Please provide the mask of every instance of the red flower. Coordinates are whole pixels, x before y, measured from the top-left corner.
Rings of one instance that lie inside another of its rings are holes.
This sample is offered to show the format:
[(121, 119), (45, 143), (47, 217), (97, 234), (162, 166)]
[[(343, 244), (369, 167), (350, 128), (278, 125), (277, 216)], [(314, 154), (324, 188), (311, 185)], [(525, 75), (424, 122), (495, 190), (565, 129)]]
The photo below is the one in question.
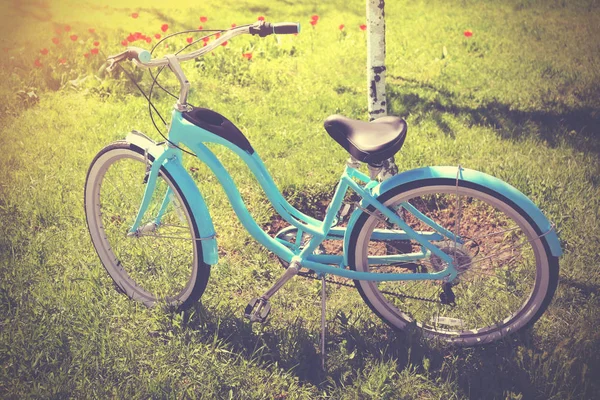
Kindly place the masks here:
[(35, 67), (40, 68), (42, 67), (42, 65), (38, 57), (36, 60), (35, 58), (34, 65)]
[(58, 45), (60, 40), (58, 38), (54, 37), (53, 39), (52, 37), (52, 42), (56, 45)]
[(368, 27), (364, 24), (362, 24), (359, 26), (360, 30), (365, 31), (367, 28)]
[(67, 60), (65, 58), (61, 58), (57, 61), (61, 64), (65, 64)]
[(464, 36), (467, 37), (472, 37), (473, 33), (471, 30), (467, 30), (465, 31), (464, 32)]
[(82, 55), (86, 58), (89, 58), (90, 53), (89, 55), (89, 53), (85, 53)]
[(48, 50), (47, 48), (44, 48), (40, 50), (40, 53), (43, 55), (47, 55), (49, 51)]
[(310, 23), (313, 27), (314, 26), (317, 24), (318, 20), (311, 20)]
[(264, 16), (260, 16), (256, 19), (259, 21), (264, 21), (265, 20)]
[(76, 35), (71, 35), (70, 38), (72, 41), (76, 41), (78, 38), (78, 36)]
[(133, 34), (135, 39), (136, 40), (142, 39), (143, 34), (140, 32), (136, 32)]
[(145, 40), (147, 43), (151, 43), (152, 40), (151, 37), (146, 37)]
[(228, 42), (226, 41), (221, 44), (223, 46), (227, 46)]
[(311, 18), (312, 21), (318, 21), (319, 17), (318, 15), (312, 15)]
[(135, 12), (136, 13), (132, 13), (131, 16), (132, 18), (137, 19), (139, 17), (139, 13)]
[(156, 34), (153, 36), (157, 39), (160, 39), (161, 37), (161, 35), (157, 33), (158, 34)]
[(243, 53), (242, 56), (248, 60), (251, 60), (252, 58), (252, 53)]
[(164, 24), (161, 26), (161, 30), (164, 32), (166, 32), (167, 31), (169, 27), (168, 24)]
[(64, 29), (65, 32), (69, 32), (71, 29), (72, 28), (68, 25), (66, 25), (65, 24)]
[(122, 46), (126, 46), (128, 45), (128, 41), (126, 40), (122, 40), (124, 41), (121, 41)]
[(93, 34), (94, 32), (95, 34), (95, 29), (94, 28), (90, 28), (88, 29), (89, 33)]
[(133, 34), (129, 34), (126, 39), (127, 39), (128, 42), (134, 42), (136, 39), (134, 35)]
[(203, 37), (202, 39), (205, 44), (210, 41), (210, 37), (208, 36)]
[(189, 37), (186, 39), (187, 43), (190, 43), (190, 45), (193, 41), (193, 37)]
[(203, 47), (206, 47), (207, 46), (207, 42), (204, 42), (203, 45)]
[(98, 48), (92, 48), (90, 51), (90, 53), (95, 55), (98, 54), (99, 50)]
[(62, 35), (62, 29), (59, 27), (55, 29), (55, 32), (60, 35), (61, 33)]
[(204, 23), (208, 21), (206, 20), (208, 20), (206, 16), (201, 16), (200, 18), (200, 22)]
[(203, 26), (198, 26), (198, 30), (203, 30)]
[(343, 30), (345, 26), (346, 25), (342, 24), (338, 26), (339, 30)]
[(237, 26), (234, 22), (232, 25), (231, 23), (231, 27), (234, 28)]
[(221, 37), (220, 36), (220, 32), (217, 32), (215, 36), (217, 38)]
[(93, 44), (93, 46), (98, 47), (100, 43), (99, 41), (94, 41)]

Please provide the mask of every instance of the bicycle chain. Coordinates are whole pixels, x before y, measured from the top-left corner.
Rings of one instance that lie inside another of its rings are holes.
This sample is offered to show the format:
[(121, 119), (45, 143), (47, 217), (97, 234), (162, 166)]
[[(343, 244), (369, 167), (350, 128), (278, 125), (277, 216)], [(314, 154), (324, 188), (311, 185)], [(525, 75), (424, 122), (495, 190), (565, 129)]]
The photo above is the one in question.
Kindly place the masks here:
[[(415, 296), (408, 295), (404, 294), (393, 293), (388, 291), (380, 290), (381, 293), (390, 295), (397, 298), (405, 298), (417, 300), (434, 303), (445, 304), (440, 301), (432, 300), (432, 299)], [(299, 272), (297, 275), (306, 278), (316, 280), (321, 280), (314, 273), (308, 272)], [(338, 282), (328, 278), (325, 279), (326, 282), (335, 284), (339, 286), (343, 286), (352, 288), (356, 288), (355, 284), (350, 284), (342, 282)], [(339, 277), (340, 279), (344, 279), (349, 280), (348, 278)]]

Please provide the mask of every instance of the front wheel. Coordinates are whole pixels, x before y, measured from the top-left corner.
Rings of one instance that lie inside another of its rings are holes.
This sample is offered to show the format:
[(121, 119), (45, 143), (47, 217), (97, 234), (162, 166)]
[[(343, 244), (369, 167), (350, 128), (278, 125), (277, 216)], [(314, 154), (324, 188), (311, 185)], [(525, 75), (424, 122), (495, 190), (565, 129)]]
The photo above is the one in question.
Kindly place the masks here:
[(119, 289), (132, 299), (139, 301), (149, 307), (159, 303), (182, 310), (188, 308), (202, 296), (209, 278), (210, 266), (204, 263), (198, 228), (192, 212), (178, 185), (164, 167), (160, 168), (154, 193), (141, 225), (146, 228), (136, 235), (128, 234), (137, 215), (146, 187), (145, 180), (147, 165), (154, 159), (149, 154), (147, 160), (142, 149), (125, 141), (113, 143), (101, 150), (94, 159), (88, 171), (84, 196), (86, 219), (93, 244), (103, 265)]
[[(461, 345), (473, 345), (497, 340), (534, 323), (548, 306), (558, 283), (558, 259), (550, 254), (543, 234), (525, 212), (504, 196), (478, 184), (463, 181), (457, 186), (456, 180), (439, 178), (414, 182), (398, 186), (379, 196), (378, 200), (395, 211), (415, 232), (432, 233), (433, 229), (409, 210), (413, 207), (440, 226), (460, 237), (457, 241), (447, 238), (432, 243), (453, 259), (459, 276), (448, 285), (441, 281), (425, 280), (390, 282), (355, 281), (362, 298), (376, 314), (392, 327), (401, 330), (411, 325), (420, 329), (425, 337), (439, 339)], [(421, 245), (415, 240), (384, 241), (372, 233), (390, 229), (401, 230), (374, 212), (361, 214), (351, 234), (348, 251), (350, 267), (356, 271), (387, 273), (439, 272), (447, 265), (440, 257), (422, 251)], [(408, 259), (402, 262), (383, 263), (384, 256), (404, 254)]]

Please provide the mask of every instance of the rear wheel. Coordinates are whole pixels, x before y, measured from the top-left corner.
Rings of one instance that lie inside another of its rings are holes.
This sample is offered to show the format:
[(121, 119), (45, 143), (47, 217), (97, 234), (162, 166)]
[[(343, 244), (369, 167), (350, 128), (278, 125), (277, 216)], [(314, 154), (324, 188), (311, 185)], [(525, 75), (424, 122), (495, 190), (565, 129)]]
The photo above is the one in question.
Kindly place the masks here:
[[(188, 308), (200, 298), (205, 289), (210, 273), (210, 266), (204, 263), (198, 229), (192, 212), (176, 183), (163, 166), (160, 170), (155, 190), (141, 225), (145, 232), (135, 235), (127, 235), (137, 215), (145, 189), (146, 160), (142, 149), (128, 142), (116, 142), (101, 150), (92, 162), (88, 172), (85, 189), (85, 212), (91, 239), (103, 265), (119, 289), (132, 299), (139, 301), (150, 307), (159, 302), (181, 310)], [(169, 201), (158, 225), (153, 224), (166, 197)]]
[[(557, 286), (558, 276), (558, 260), (549, 253), (542, 234), (523, 210), (506, 198), (482, 186), (468, 182), (461, 182), (459, 187), (453, 179), (433, 179), (399, 186), (381, 195), (378, 200), (393, 209), (416, 231), (433, 232), (432, 228), (413, 215), (407, 208), (413, 207), (439, 225), (460, 236), (464, 243), (445, 240), (432, 243), (453, 259), (459, 275), (449, 286), (441, 281), (423, 280), (415, 281), (385, 282), (355, 281), (361, 295), (372, 310), (392, 327), (402, 330), (411, 324), (422, 330), (424, 336), (466, 345), (492, 342), (535, 322), (547, 307)], [(355, 270), (382, 273), (409, 273), (442, 271), (447, 264), (437, 255), (393, 264), (379, 264), (377, 257), (421, 252), (421, 245), (413, 240), (383, 241), (372, 232), (382, 229), (402, 229), (390, 223), (373, 209), (370, 214), (364, 213), (357, 221), (352, 232), (348, 250), (350, 267)]]

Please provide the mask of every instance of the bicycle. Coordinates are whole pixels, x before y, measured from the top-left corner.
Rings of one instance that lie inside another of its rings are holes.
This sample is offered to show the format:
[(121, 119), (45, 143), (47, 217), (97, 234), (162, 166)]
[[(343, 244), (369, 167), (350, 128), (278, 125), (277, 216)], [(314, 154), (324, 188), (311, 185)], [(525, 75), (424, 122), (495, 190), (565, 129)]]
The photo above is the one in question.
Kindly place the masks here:
[[(371, 310), (392, 328), (402, 330), (411, 325), (420, 329), (425, 337), (436, 338), (460, 345), (473, 345), (495, 341), (534, 323), (548, 307), (558, 283), (558, 258), (562, 252), (555, 229), (533, 202), (512, 186), (487, 174), (459, 166), (425, 167), (400, 173), (381, 182), (377, 180), (381, 162), (398, 152), (406, 139), (407, 123), (399, 117), (386, 116), (367, 123), (336, 115), (325, 120), (325, 129), (350, 155), (323, 221), (310, 217), (286, 202), (262, 161), (243, 133), (223, 115), (209, 109), (190, 106), (186, 100), (190, 86), (179, 63), (203, 56), (234, 37), (243, 34), (266, 35), (299, 33), (299, 24), (262, 22), (230, 29), (203, 48), (188, 53), (153, 59), (148, 51), (133, 47), (118, 55), (109, 57), (110, 68), (127, 59), (142, 68), (169, 68), (180, 82), (180, 93), (172, 115), (167, 141), (158, 143), (136, 130), (97, 153), (89, 168), (85, 186), (85, 213), (91, 237), (99, 258), (121, 292), (149, 307), (162, 303), (183, 311), (199, 300), (206, 287), (212, 266), (218, 262), (216, 233), (205, 202), (193, 179), (182, 166), (183, 144), (215, 173), (244, 228), (260, 243), (281, 259), (286, 269), (276, 283), (262, 296), (251, 300), (244, 313), (252, 321), (265, 322), (270, 310), (269, 299), (302, 269), (321, 279), (324, 288), (327, 274), (350, 279)], [(272, 237), (265, 233), (249, 213), (232, 178), (206, 143), (220, 144), (237, 154), (254, 174), (277, 213), (290, 225)], [(324, 240), (342, 241), (343, 254), (330, 254), (322, 248)], [(360, 197), (348, 218), (343, 200), (350, 189)], [(369, 175), (359, 171), (362, 162), (368, 165)], [(346, 227), (338, 224), (345, 217)]]

